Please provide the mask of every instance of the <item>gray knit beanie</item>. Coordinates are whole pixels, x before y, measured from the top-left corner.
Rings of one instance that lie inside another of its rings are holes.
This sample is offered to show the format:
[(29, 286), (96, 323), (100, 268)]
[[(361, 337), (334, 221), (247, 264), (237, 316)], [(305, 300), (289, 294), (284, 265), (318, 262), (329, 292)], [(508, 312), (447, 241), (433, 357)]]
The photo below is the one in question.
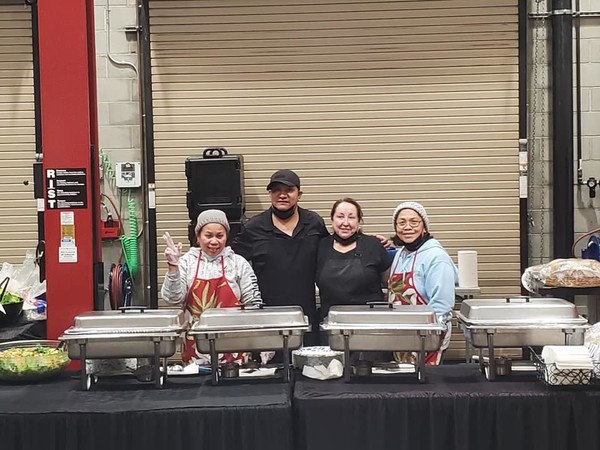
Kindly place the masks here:
[(408, 202), (404, 202), (398, 205), (395, 209), (393, 215), (393, 225), (395, 230), (396, 225), (396, 221), (399, 214), (403, 209), (410, 209), (418, 213), (422, 219), (425, 226), (425, 230), (429, 232), (429, 220), (425, 208), (419, 203), (410, 201)]
[(212, 223), (220, 224), (225, 227), (226, 231), (229, 232), (230, 228), (226, 215), (223, 211), (214, 209), (210, 209), (202, 212), (198, 215), (197, 222), (195, 229), (196, 236), (201, 230), (203, 226), (207, 224)]

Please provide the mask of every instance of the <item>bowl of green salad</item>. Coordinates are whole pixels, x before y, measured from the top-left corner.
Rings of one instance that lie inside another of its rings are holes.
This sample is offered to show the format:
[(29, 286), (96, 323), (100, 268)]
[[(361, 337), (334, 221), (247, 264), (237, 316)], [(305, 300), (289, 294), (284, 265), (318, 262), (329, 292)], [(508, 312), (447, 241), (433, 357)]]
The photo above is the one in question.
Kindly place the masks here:
[[(22, 311), (23, 305), (23, 299), (15, 294), (9, 292), (5, 292), (0, 298), (0, 303), (4, 309), (4, 313), (0, 309), (0, 327), (3, 326), (10, 325), (16, 322)], [(2, 293), (0, 289), (0, 294)]]
[(0, 381), (25, 382), (43, 380), (57, 376), (63, 372), (70, 360), (60, 341), (50, 340), (34, 340), (30, 341), (13, 341), (0, 344)]

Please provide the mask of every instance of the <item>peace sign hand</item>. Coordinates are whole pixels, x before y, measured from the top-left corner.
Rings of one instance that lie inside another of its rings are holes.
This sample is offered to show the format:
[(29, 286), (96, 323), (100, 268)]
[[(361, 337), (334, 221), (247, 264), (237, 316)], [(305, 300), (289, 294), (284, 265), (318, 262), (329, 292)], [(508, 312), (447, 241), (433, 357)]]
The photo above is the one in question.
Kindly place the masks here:
[(172, 266), (179, 266), (179, 261), (181, 254), (182, 244), (183, 243), (179, 242), (175, 244), (169, 233), (165, 232), (163, 235), (163, 239), (166, 243), (166, 247), (164, 253), (166, 259), (168, 264)]

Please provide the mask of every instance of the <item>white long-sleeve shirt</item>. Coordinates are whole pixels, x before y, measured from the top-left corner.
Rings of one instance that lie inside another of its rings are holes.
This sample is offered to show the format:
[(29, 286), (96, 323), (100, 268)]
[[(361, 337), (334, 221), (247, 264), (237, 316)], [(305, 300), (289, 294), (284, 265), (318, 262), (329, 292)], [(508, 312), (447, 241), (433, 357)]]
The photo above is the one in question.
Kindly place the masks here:
[(254, 303), (261, 302), (261, 295), (259, 290), (256, 276), (250, 264), (242, 256), (235, 254), (230, 247), (225, 247), (219, 255), (212, 257), (194, 247), (182, 256), (179, 261), (178, 272), (166, 274), (161, 290), (161, 294), (164, 301), (171, 304), (183, 304), (192, 283), (196, 277), (196, 271), (198, 267), (198, 259), (201, 258), (200, 266), (198, 272), (198, 277), (204, 279), (218, 278), (222, 275), (221, 256), (224, 264), (226, 280), (234, 293), (241, 303)]

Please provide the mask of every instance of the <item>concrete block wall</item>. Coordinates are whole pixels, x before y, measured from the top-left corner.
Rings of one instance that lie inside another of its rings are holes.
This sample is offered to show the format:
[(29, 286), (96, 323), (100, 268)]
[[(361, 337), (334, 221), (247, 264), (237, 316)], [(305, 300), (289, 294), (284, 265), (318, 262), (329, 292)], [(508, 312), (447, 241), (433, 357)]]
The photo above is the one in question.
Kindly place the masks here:
[[(528, 48), (529, 58), (528, 73), (529, 99), (529, 117), (530, 185), (528, 202), (530, 211), (530, 265), (552, 260), (552, 182), (551, 153), (552, 149), (551, 110), (551, 74), (550, 19), (535, 20), (530, 18)], [(581, 64), (580, 68), (581, 80), (582, 174), (585, 182), (590, 176), (600, 180), (600, 17), (581, 17)], [(596, 192), (597, 198), (591, 198), (587, 186), (575, 186), (574, 192), (575, 220), (575, 238), (600, 227), (600, 185)], [(580, 12), (600, 12), (600, 0), (580, 0)], [(530, 0), (529, 5), (529, 13), (546, 12), (550, 1)], [(574, 145), (574, 179), (577, 180), (577, 149), (575, 140)], [(576, 104), (576, 92), (574, 88), (574, 108)], [(580, 244), (575, 251), (579, 255)], [(581, 244), (588, 243), (586, 238)], [(573, 53), (575, 59), (575, 46)]]
[[(596, 17), (584, 17), (580, 18), (581, 28), (581, 94), (582, 160), (583, 177), (584, 181), (591, 177), (600, 180), (600, 16)], [(595, 229), (600, 228), (600, 187), (596, 190), (596, 198), (590, 198), (589, 189), (584, 186), (575, 191), (575, 231), (577, 236)], [(580, 5), (581, 11), (600, 12), (600, 0), (581, 0)], [(587, 238), (582, 243), (587, 243)]]
[[(115, 162), (142, 161), (141, 140), (141, 120), (138, 69), (138, 49), (137, 34), (125, 29), (137, 26), (137, 0), (95, 0), (95, 26), (98, 108), (99, 145), (113, 170)], [(109, 171), (104, 170), (101, 191), (113, 201), (104, 198), (105, 207), (103, 215), (108, 211), (115, 217), (113, 202), (123, 220), (124, 232), (129, 236), (129, 227), (127, 201), (128, 192), (117, 188), (109, 178)], [(105, 266), (105, 286), (108, 286), (108, 274), (111, 264), (123, 261), (120, 240), (103, 241), (103, 259)], [(144, 273), (146, 268), (142, 265), (143, 259), (143, 238), (140, 237), (138, 246), (139, 250), (140, 274), (134, 279), (135, 299), (136, 304), (144, 304)], [(136, 203), (137, 230), (144, 230), (143, 216), (144, 207), (141, 189), (134, 189), (130, 191)]]
[[(552, 228), (551, 205), (552, 194), (550, 186), (551, 174), (551, 153), (552, 149), (550, 113), (552, 98), (550, 94), (551, 88), (551, 70), (550, 23), (549, 19), (528, 19), (528, 40), (527, 44), (528, 54), (528, 113), (529, 187), (528, 198), (529, 220), (529, 245), (530, 265), (538, 264), (549, 260), (552, 250)], [(529, 13), (545, 13), (549, 2), (530, 0), (528, 7)]]

